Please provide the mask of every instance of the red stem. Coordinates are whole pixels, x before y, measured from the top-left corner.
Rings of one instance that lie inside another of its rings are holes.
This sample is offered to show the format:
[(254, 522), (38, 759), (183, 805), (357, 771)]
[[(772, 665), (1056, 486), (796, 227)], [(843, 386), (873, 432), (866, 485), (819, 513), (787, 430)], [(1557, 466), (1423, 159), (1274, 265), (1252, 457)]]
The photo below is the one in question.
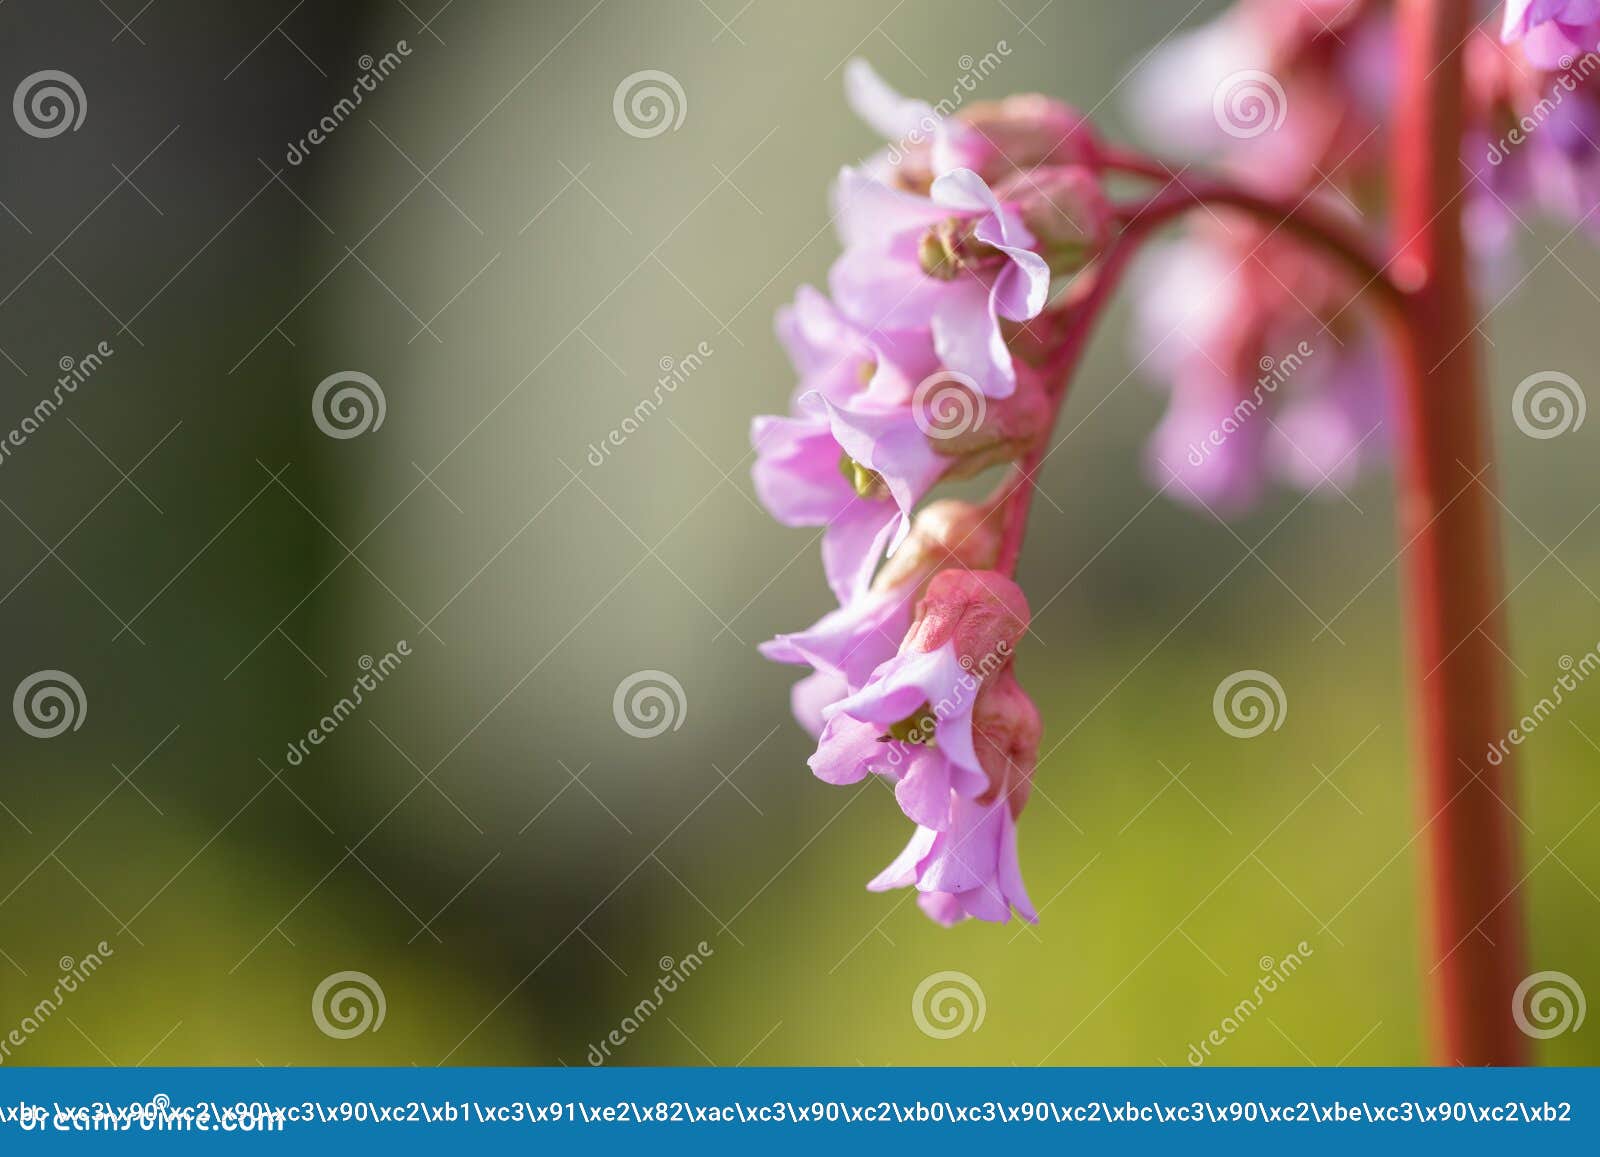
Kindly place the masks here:
[[(1363, 238), (1344, 221), (1311, 204), (1276, 200), (1216, 178), (1197, 178), (1170, 185), (1149, 198), (1117, 209), (1122, 231), (1093, 274), (1094, 279), (1086, 293), (1064, 307), (1065, 331), (1044, 371), (1054, 393), (1054, 408), (1048, 428), (1052, 428), (1065, 401), (1068, 386), (1096, 321), (1111, 298), (1138, 246), (1156, 229), (1193, 208), (1205, 204), (1221, 204), (1243, 209), (1286, 227), (1331, 254), (1361, 279), (1363, 291), (1373, 292), (1394, 311), (1403, 306), (1407, 296)], [(1042, 442), (1020, 464), (1020, 471), (1007, 480), (998, 570), (1012, 576), (1023, 542), (1037, 473), (1049, 448)], [(1105, 168), (1163, 180), (1171, 175), (1163, 163), (1134, 152), (1106, 148), (1099, 161)]]
[(1430, 970), (1437, 1062), (1471, 1065), (1528, 1063), (1530, 1049), (1510, 1015), (1514, 988), (1526, 973), (1515, 833), (1511, 825), (1512, 759), (1486, 767), (1485, 752), (1506, 734), (1506, 683), (1500, 610), (1502, 598), (1478, 355), (1461, 224), (1463, 83), (1461, 47), (1474, 21), (1468, 0), (1401, 0), (1401, 81), (1395, 104), (1395, 224), (1402, 242), (1398, 255), (1425, 273), (1398, 328), (1401, 363), (1398, 522), (1406, 563), (1406, 601), (1415, 705), (1420, 714), (1421, 810), (1426, 829), (1431, 920)]
[[(1361, 235), (1314, 204), (1281, 202), (1211, 179), (1184, 182), (1152, 158), (1108, 148), (1099, 159), (1106, 169), (1169, 182), (1166, 188), (1122, 213), (1124, 233), (1113, 253), (1119, 268), (1102, 273), (1058, 360), (1063, 383), (1077, 362), (1087, 331), (1137, 242), (1158, 225), (1202, 203), (1230, 205), (1281, 223), (1333, 255), (1380, 297), (1395, 330), (1400, 362), (1398, 520), (1406, 571), (1405, 617), (1410, 637), (1413, 695), (1419, 716), (1420, 800), (1427, 842), (1434, 1055), (1438, 1063), (1513, 1065), (1530, 1061), (1529, 1043), (1510, 1015), (1514, 989), (1526, 972), (1516, 833), (1511, 825), (1514, 778), (1511, 757), (1489, 766), (1485, 753), (1506, 734), (1503, 602), (1478, 354), (1461, 220), (1463, 101), (1462, 46), (1473, 23), (1469, 0), (1400, 0), (1401, 64), (1393, 149), (1395, 225), (1403, 242), (1389, 262), (1374, 255)], [(1001, 565), (1010, 574), (1019, 550), (1042, 448), (1024, 462), (1017, 488), (1008, 499)]]
[[(1150, 229), (1199, 205), (1223, 205), (1239, 208), (1279, 224), (1329, 253), (1360, 280), (1363, 291), (1374, 292), (1387, 307), (1402, 308), (1406, 302), (1406, 288), (1397, 282), (1388, 266), (1372, 249), (1366, 237), (1343, 218), (1310, 201), (1293, 201), (1261, 195), (1225, 180), (1196, 177), (1170, 185), (1143, 201), (1120, 209), (1124, 223)], [(1118, 167), (1126, 171), (1149, 175), (1133, 159), (1119, 156)], [(1396, 262), (1402, 270), (1411, 268), (1409, 262)]]

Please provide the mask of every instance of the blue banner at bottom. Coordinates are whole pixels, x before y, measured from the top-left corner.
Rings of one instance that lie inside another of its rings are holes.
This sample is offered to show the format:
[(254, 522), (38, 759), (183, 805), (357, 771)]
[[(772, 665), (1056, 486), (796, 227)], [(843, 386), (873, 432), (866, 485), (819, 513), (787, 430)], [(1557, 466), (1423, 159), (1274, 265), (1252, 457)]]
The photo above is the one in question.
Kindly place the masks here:
[(933, 1140), (1007, 1146), (1009, 1150), (1096, 1152), (1176, 1146), (1203, 1152), (1288, 1144), (1302, 1151), (1390, 1151), (1422, 1145), (1448, 1145), (1455, 1154), (1548, 1142), (1568, 1150), (1600, 1152), (1600, 1070), (1556, 1069), (735, 1069), (176, 1069), (0, 1069), (0, 1152), (15, 1154), (55, 1149), (228, 1151), (240, 1147), (318, 1152), (358, 1143), (400, 1153), (463, 1146), (473, 1153), (525, 1152), (548, 1143), (594, 1151), (680, 1144), (702, 1150), (753, 1146), (782, 1152), (825, 1143), (831, 1150)]

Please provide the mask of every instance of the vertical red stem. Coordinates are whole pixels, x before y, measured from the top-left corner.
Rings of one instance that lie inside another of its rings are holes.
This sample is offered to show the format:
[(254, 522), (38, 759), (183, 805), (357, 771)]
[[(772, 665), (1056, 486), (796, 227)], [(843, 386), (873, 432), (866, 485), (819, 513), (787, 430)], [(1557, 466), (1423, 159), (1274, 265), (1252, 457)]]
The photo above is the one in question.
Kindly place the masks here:
[(1420, 719), (1421, 799), (1432, 920), (1425, 982), (1432, 994), (1437, 1063), (1510, 1065), (1528, 1062), (1528, 1043), (1510, 1016), (1513, 991), (1525, 972), (1516, 841), (1508, 805), (1514, 803), (1512, 759), (1489, 767), (1485, 752), (1506, 733), (1506, 684), (1499, 609), (1502, 599), (1479, 355), (1461, 230), (1463, 45), (1473, 22), (1470, 0), (1400, 0), (1401, 53), (1393, 159), (1399, 268), (1415, 270), (1421, 280), (1401, 325), (1401, 473), (1398, 517), (1406, 567), (1405, 617), (1409, 628), (1414, 704)]

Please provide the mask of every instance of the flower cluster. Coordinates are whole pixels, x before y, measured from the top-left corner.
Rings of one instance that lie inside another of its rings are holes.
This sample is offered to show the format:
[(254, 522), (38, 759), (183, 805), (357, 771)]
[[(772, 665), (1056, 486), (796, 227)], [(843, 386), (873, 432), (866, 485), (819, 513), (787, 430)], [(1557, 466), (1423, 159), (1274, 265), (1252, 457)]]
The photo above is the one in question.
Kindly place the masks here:
[(821, 528), (823, 570), (839, 606), (807, 630), (779, 636), (762, 647), (769, 659), (813, 668), (795, 689), (794, 712), (820, 741), (810, 766), (824, 782), (853, 784), (872, 772), (887, 779), (916, 832), (903, 855), (869, 885), (875, 889), (915, 885), (928, 915), (947, 924), (967, 915), (1006, 921), (1012, 909), (1034, 919), (1017, 866), (1015, 823), (1037, 755), (1039, 716), (1011, 673), (1012, 651), (1028, 621), (1027, 601), (1008, 576), (999, 572), (1001, 499), (979, 506), (945, 499), (917, 509), (934, 485), (1025, 457), (1045, 438), (1060, 398), (1041, 367), (1056, 351), (1060, 317), (1046, 308), (1052, 280), (1083, 269), (1106, 244), (1112, 222), (1095, 170), (1095, 143), (1076, 112), (1042, 96), (972, 104), (951, 118), (893, 92), (860, 60), (846, 71), (847, 96), (860, 116), (890, 141), (889, 148), (838, 175), (833, 190), (834, 217), (844, 249), (829, 274), (829, 294), (803, 287), (776, 322), (799, 379), (787, 414), (754, 420), (756, 494), (784, 525)]
[(1600, 2), (1588, 0), (1512, 0), (1506, 6), (1503, 41), (1520, 42), (1521, 52), (1508, 51), (1483, 30), (1477, 31), (1467, 45), (1468, 93), (1475, 119), (1464, 148), (1464, 161), (1475, 177), (1469, 204), (1469, 227), (1486, 253), (1497, 257), (1507, 249), (1530, 207), (1545, 212), (1559, 221), (1600, 235), (1595, 209), (1600, 205), (1600, 70)]
[[(1134, 352), (1139, 362), (1171, 387), (1168, 408), (1147, 449), (1151, 477), (1174, 497), (1225, 512), (1250, 506), (1273, 480), (1306, 490), (1345, 485), (1389, 453), (1391, 369), (1359, 298), (1362, 283), (1329, 267), (1285, 231), (1219, 208), (1178, 241), (1145, 252), (1135, 296)], [(1212, 23), (1174, 39), (1153, 56), (1133, 88), (1133, 110), (1147, 137), (1181, 155), (1202, 158), (1252, 190), (1293, 200), (1317, 200), (1355, 221), (1382, 224), (1397, 28), (1390, 0), (1239, 0)], [(1498, 297), (1508, 247), (1530, 207), (1600, 232), (1600, 84), (1600, 0), (1507, 0), (1500, 40), (1479, 27), (1465, 43), (1469, 120), (1462, 143), (1468, 240)]]
[(1538, 67), (1546, 69), (1565, 69), (1582, 53), (1595, 51), (1600, 42), (1600, 0), (1506, 0), (1501, 38), (1506, 44), (1520, 42), (1529, 61)]
[[(1388, 369), (1359, 296), (1364, 286), (1281, 228), (1220, 209), (1202, 217), (1181, 239), (1148, 249), (1136, 275), (1133, 337), (1138, 363), (1170, 385), (1169, 407), (1147, 446), (1148, 473), (1171, 497), (1227, 513), (1251, 506), (1273, 480), (1306, 490), (1347, 486), (1365, 466), (1386, 456)], [(1388, 5), (1367, 0), (1298, 4), (1242, 0), (1211, 24), (1175, 39), (1152, 59), (1134, 93), (1135, 112), (1149, 136), (1180, 152), (1203, 151), (1212, 163), (1251, 189), (1297, 202), (1317, 198), (1353, 221), (1376, 212), (1386, 146), (1384, 127), (1393, 31)]]
[[(1402, 315), (1431, 274), (1413, 255), (1398, 263), (1382, 251), (1398, 35), (1393, 0), (1238, 0), (1218, 18), (1154, 52), (1134, 90), (1136, 112), (1181, 164), (1106, 145), (1071, 107), (1037, 95), (943, 109), (897, 94), (859, 60), (845, 69), (847, 99), (888, 145), (835, 180), (831, 206), (843, 247), (823, 292), (804, 286), (776, 322), (798, 377), (786, 414), (754, 420), (755, 491), (780, 523), (818, 529), (824, 574), (838, 605), (810, 627), (764, 643), (767, 658), (811, 669), (793, 690), (794, 714), (818, 741), (812, 772), (834, 785), (882, 777), (916, 831), (905, 850), (869, 888), (916, 887), (923, 910), (936, 920), (1034, 918), (1017, 865), (1016, 824), (1038, 756), (1040, 718), (1011, 667), (1030, 610), (1013, 577), (1035, 472), (1087, 334), (1135, 249), (1145, 246), (1134, 276), (1136, 355), (1171, 391), (1145, 453), (1151, 479), (1178, 499), (1224, 513), (1251, 505), (1273, 483), (1341, 490), (1389, 451), (1392, 366), (1366, 302), (1378, 296)], [(1509, 0), (1499, 41), (1480, 27), (1448, 50), (1464, 62), (1463, 218), (1472, 257), (1500, 258), (1520, 210), (1531, 205), (1600, 229), (1600, 0)], [(925, 501), (936, 485), (1020, 462), (987, 502)], [(1107, 177), (1163, 183), (1146, 201), (1111, 204), (1105, 192)], [(1205, 209), (1176, 241), (1146, 244), (1157, 227), (1197, 205)], [(1215, 175), (1185, 176), (1197, 152)]]

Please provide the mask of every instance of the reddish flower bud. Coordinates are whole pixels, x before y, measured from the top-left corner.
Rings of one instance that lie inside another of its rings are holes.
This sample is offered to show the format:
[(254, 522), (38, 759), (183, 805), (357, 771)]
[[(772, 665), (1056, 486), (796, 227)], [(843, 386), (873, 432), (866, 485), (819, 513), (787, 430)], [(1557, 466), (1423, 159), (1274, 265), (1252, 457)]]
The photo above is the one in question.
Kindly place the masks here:
[(985, 680), (1008, 664), (1015, 647), (1028, 626), (1030, 613), (1026, 598), (1015, 582), (996, 571), (951, 570), (940, 571), (929, 583), (910, 630), (901, 647), (901, 654), (936, 651), (947, 643), (953, 643), (955, 655), (962, 668)]
[(994, 191), (1001, 200), (1011, 204), (1029, 231), (1035, 236), (1039, 252), (1045, 257), (1054, 276), (1066, 276), (1084, 267), (1102, 251), (1112, 236), (1113, 211), (1093, 171), (1081, 166), (1049, 166), (1020, 171), (998, 185)]
[(982, 167), (985, 175), (999, 177), (1009, 169), (1024, 169), (1042, 165), (1081, 165), (1093, 162), (1098, 142), (1092, 127), (1084, 114), (1060, 101), (1037, 94), (1020, 94), (999, 101), (974, 103), (958, 115), (958, 119), (978, 130), (995, 151), (993, 162)]
[(988, 777), (990, 788), (977, 800), (986, 805), (1003, 796), (1014, 817), (1019, 817), (1026, 803), (1037, 761), (1042, 729), (1041, 716), (1036, 706), (1019, 684), (1012, 669), (1008, 668), (984, 683), (975, 704), (973, 718), (974, 744), (979, 761)]
[(915, 515), (908, 538), (883, 565), (873, 583), (873, 591), (887, 592), (920, 585), (942, 568), (953, 566), (982, 571), (994, 567), (998, 559), (1001, 531), (999, 511), (993, 506), (981, 506), (955, 499), (942, 499), (927, 504)]
[(927, 435), (931, 448), (944, 458), (954, 459), (944, 476), (951, 479), (974, 476), (994, 465), (1024, 457), (1048, 431), (1054, 411), (1040, 371), (1019, 361), (1013, 363), (1017, 383), (1013, 392), (1003, 399), (985, 398), (969, 377), (946, 371), (928, 377), (917, 388), (911, 401), (917, 426)]

